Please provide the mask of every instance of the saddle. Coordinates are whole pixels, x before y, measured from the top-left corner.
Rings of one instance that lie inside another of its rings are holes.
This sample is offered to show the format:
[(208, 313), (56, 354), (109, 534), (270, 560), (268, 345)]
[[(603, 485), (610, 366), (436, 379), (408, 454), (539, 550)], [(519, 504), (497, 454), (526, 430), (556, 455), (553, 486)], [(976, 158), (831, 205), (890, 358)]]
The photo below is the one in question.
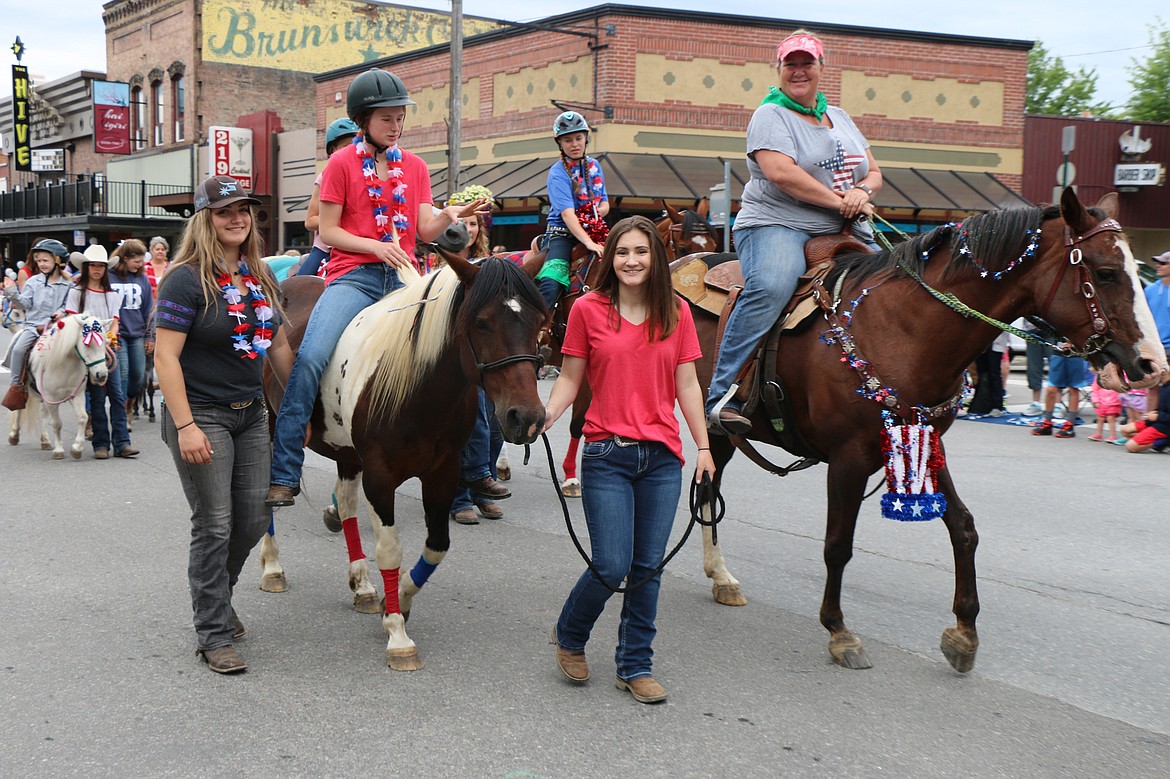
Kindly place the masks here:
[[(799, 280), (792, 296), (782, 311), (776, 324), (754, 351), (754, 355), (736, 376), (739, 389), (735, 397), (742, 402), (742, 412), (748, 417), (759, 403), (762, 381), (757, 380), (759, 362), (767, 351), (771, 356), (770, 363), (774, 363), (779, 337), (785, 332), (795, 329), (820, 309), (813, 292), (833, 268), (837, 257), (844, 254), (870, 252), (869, 248), (849, 232), (812, 237), (804, 246), (806, 270)], [(720, 318), (715, 342), (717, 351), (728, 320), (743, 286), (742, 270), (735, 254), (702, 253), (682, 258), (671, 264), (672, 283), (676, 292), (696, 306)], [(785, 423), (780, 409), (768, 403), (770, 416), (778, 433), (784, 434)], [(771, 378), (772, 371), (764, 371), (764, 378)]]

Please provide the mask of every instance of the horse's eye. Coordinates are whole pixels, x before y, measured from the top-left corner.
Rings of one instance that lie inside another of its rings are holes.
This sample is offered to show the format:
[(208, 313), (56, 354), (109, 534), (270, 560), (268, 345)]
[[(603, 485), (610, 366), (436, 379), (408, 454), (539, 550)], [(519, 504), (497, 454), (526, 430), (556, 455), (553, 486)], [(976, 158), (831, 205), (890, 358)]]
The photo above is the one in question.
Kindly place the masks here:
[(1117, 281), (1118, 275), (1116, 270), (1111, 268), (1100, 268), (1095, 273), (1097, 280), (1101, 283), (1113, 283)]
[(491, 332), (491, 325), (486, 319), (482, 318), (476, 318), (475, 323), (476, 329), (482, 332)]

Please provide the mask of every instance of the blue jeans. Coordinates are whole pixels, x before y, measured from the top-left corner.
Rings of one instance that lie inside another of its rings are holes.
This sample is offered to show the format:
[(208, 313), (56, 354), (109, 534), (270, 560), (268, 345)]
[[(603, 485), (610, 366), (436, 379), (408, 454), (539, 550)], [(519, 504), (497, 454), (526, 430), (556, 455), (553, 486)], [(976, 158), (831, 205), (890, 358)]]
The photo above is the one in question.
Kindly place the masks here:
[[(92, 444), (95, 453), (99, 448), (112, 449), (116, 453), (131, 444), (126, 415), (126, 397), (118, 370), (109, 374), (106, 385), (98, 386), (87, 380), (87, 396), (93, 431)], [(107, 398), (109, 402), (109, 412), (107, 417)]]
[[(681, 494), (681, 461), (660, 442), (647, 442), (621, 447), (612, 440), (585, 443), (581, 469), (584, 508), (594, 564), (604, 579), (616, 588), (624, 579), (632, 585), (642, 581), (662, 562)], [(652, 675), (652, 650), (661, 573), (644, 585), (624, 595), (615, 660), (618, 678), (626, 681)], [(556, 628), (557, 642), (568, 651), (583, 651), (594, 625), (613, 593), (586, 570), (578, 579), (562, 609)]]
[(295, 275), (306, 275), (313, 276), (317, 275), (321, 265), (330, 255), (330, 253), (314, 245), (298, 269)]
[[(799, 278), (805, 272), (804, 245), (810, 238), (808, 234), (782, 226), (760, 226), (735, 230), (735, 243), (744, 278), (744, 288), (739, 295), (724, 332), (706, 403), (708, 414), (728, 391), (740, 371), (752, 356), (764, 336), (771, 330), (794, 291)], [(740, 405), (733, 399), (726, 407), (738, 409)]]
[(123, 389), (125, 397), (129, 399), (136, 399), (140, 394), (144, 385), (145, 371), (145, 360), (144, 337), (134, 338), (120, 335), (117, 355), (118, 363), (118, 372)]
[[(497, 478), (496, 462), (502, 449), (503, 439), (502, 432), (494, 415), (494, 406), (481, 386), (478, 390), (478, 408), (475, 426), (467, 443), (460, 456), (461, 468), (461, 479), (465, 481), (473, 481), (489, 476)], [(469, 489), (465, 488), (457, 488), (451, 508), (451, 514), (472, 507), (475, 502)]]
[(345, 328), (360, 311), (403, 285), (394, 268), (381, 263), (363, 264), (327, 285), (311, 314), (286, 387), (275, 428), (271, 480), (272, 484), (294, 487), (299, 485), (304, 458), (304, 435), (316, 401), (321, 377)]
[(226, 406), (207, 404), (191, 404), (192, 417), (207, 437), (213, 453), (210, 464), (196, 465), (182, 461), (175, 425), (164, 405), (161, 435), (171, 452), (182, 487), (192, 512), (188, 572), (198, 649), (203, 650), (232, 644), (234, 628), (231, 617), (231, 595), (247, 557), (269, 527), (271, 512), (264, 505), (271, 454), (266, 408), (262, 399), (244, 409), (234, 410)]

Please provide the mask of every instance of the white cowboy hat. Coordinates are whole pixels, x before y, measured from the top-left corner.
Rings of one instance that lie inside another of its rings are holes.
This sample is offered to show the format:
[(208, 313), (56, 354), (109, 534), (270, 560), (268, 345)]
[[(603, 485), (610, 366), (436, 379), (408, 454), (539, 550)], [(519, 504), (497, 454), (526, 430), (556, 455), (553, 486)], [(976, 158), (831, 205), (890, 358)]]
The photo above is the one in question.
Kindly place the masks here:
[(95, 244), (87, 247), (84, 253), (72, 252), (70, 256), (70, 262), (80, 271), (85, 263), (98, 263), (109, 265), (110, 262), (107, 250), (99, 244)]

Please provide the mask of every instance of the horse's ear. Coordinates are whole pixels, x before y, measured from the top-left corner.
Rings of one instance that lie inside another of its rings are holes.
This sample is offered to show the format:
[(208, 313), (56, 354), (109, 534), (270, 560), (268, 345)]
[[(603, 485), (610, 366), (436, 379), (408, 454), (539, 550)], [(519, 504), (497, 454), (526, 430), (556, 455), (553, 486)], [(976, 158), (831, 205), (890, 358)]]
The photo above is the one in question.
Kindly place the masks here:
[(1061, 214), (1064, 220), (1074, 234), (1079, 235), (1088, 231), (1094, 223), (1090, 215), (1081, 202), (1072, 187), (1066, 187), (1062, 194), (1060, 204)]
[(460, 255), (448, 251), (440, 246), (436, 245), (438, 252), (452, 269), (463, 284), (470, 285), (479, 271), (479, 267)]
[(699, 201), (695, 212), (705, 220), (708, 217), (710, 202), (709, 198), (703, 196)]
[(680, 224), (683, 218), (681, 213), (664, 200), (663, 202), (664, 208), (673, 223)]
[(1101, 210), (1105, 212), (1108, 218), (1112, 218), (1116, 219), (1119, 213), (1119, 198), (1117, 192), (1110, 192), (1103, 196), (1093, 207)]

